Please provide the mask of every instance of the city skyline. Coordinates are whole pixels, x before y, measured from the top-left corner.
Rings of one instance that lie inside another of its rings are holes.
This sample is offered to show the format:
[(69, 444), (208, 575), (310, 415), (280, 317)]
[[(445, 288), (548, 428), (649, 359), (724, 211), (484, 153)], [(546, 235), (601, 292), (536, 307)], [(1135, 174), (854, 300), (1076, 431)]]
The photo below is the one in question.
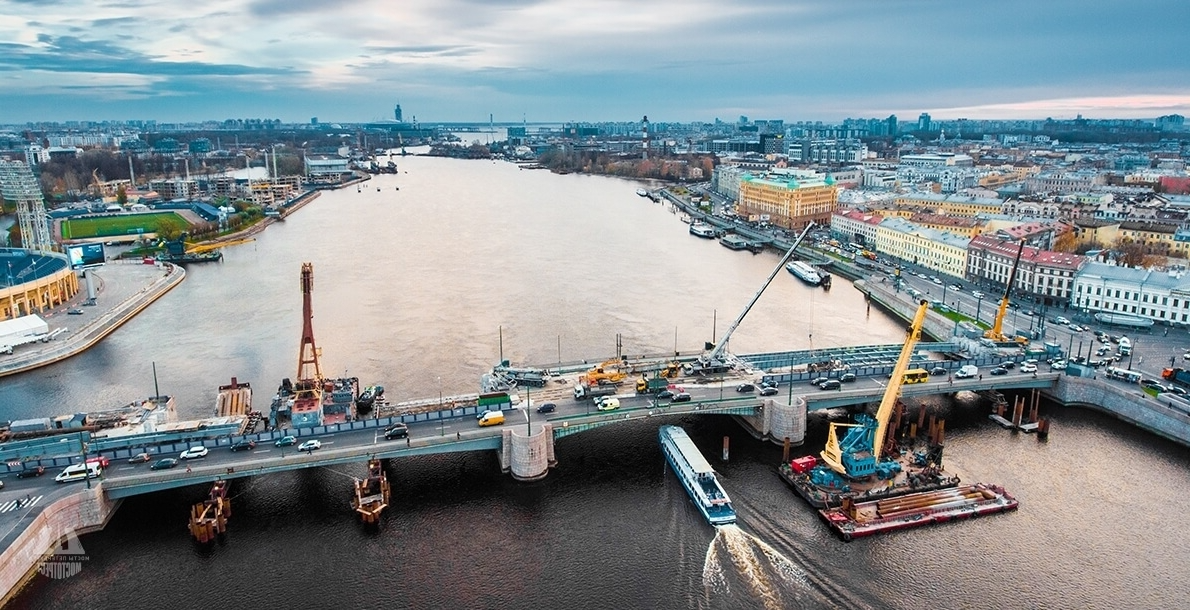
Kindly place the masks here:
[(478, 1), (472, 0), (412, 1), (396, 6), (370, 1), (341, 5), (305, 0), (216, 1), (195, 5), (169, 0), (96, 1), (0, 0), (0, 79), (0, 123), (48, 121), (147, 119), (184, 122), (253, 116), (292, 122), (362, 122), (392, 119), (395, 104), (401, 104), (405, 120), (428, 122), (498, 122), (628, 121), (646, 114), (655, 121), (734, 120), (738, 117), (835, 121), (843, 118), (897, 116), (906, 123), (926, 111), (936, 119), (1151, 118), (1167, 114), (1190, 114), (1190, 70), (1180, 59), (1181, 24), (1190, 16), (1190, 5), (1168, 0), (1030, 3), (1008, 0), (989, 11), (981, 5), (904, 0), (851, 2), (846, 8), (820, 0), (733, 3), (689, 2)]

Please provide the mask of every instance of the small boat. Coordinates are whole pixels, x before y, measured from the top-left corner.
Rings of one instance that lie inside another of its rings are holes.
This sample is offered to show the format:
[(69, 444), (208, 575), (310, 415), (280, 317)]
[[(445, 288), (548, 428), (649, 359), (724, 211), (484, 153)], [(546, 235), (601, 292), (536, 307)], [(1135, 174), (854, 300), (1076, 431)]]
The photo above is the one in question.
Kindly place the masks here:
[(736, 514), (727, 495), (717, 480), (713, 469), (684, 430), (678, 426), (662, 425), (659, 430), (659, 438), (663, 453), (675, 474), (705, 519), (712, 525), (728, 525), (736, 522)]
[(714, 238), (720, 235), (720, 231), (715, 227), (706, 223), (700, 221), (692, 223), (689, 227), (689, 233), (698, 237), (705, 238)]
[(643, 197), (647, 197), (648, 195), (648, 191), (642, 188), (643, 189), (637, 189), (636, 192), (637, 195)]
[(786, 265), (786, 269), (792, 274), (808, 284), (815, 286), (823, 285), (823, 277), (810, 265), (802, 261), (792, 261)]

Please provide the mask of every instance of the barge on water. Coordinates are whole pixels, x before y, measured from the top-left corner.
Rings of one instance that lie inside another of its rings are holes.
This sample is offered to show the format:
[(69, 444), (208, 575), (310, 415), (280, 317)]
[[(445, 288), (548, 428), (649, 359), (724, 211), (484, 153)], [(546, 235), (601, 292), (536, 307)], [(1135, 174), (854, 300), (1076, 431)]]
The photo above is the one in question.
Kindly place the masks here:
[(763, 244), (752, 242), (739, 235), (733, 233), (725, 235), (719, 240), (720, 244), (732, 250), (746, 250), (751, 251), (754, 255), (764, 250)]
[(717, 480), (713, 469), (683, 429), (673, 425), (662, 425), (659, 430), (659, 438), (663, 453), (670, 465), (696, 506), (711, 525), (725, 525), (735, 523), (736, 515), (729, 498)]
[(856, 502), (850, 497), (846, 498), (842, 506), (820, 510), (820, 515), (845, 541), (891, 531), (1015, 510), (1020, 504), (1000, 486), (983, 484), (972, 484), (949, 489), (907, 494), (888, 499)]

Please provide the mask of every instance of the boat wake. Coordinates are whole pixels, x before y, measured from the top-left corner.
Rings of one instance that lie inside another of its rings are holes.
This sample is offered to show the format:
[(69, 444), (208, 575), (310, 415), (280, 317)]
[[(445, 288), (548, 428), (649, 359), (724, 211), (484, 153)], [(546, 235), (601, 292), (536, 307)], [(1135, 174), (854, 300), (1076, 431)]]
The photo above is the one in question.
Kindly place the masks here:
[(716, 527), (716, 534), (707, 551), (703, 569), (703, 583), (707, 607), (722, 607), (722, 603), (730, 598), (732, 586), (742, 587), (766, 609), (779, 610), (803, 605), (818, 606), (803, 569), (771, 546), (735, 525)]

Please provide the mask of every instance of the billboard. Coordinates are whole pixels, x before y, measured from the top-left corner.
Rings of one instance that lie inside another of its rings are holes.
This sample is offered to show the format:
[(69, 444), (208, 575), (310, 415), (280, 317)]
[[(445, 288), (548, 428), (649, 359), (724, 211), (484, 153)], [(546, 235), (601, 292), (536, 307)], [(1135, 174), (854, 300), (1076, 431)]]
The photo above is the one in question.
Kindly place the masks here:
[(88, 243), (86, 244), (77, 244), (67, 246), (67, 255), (70, 261), (71, 269), (79, 269), (97, 266), (104, 264), (105, 260), (104, 244), (100, 243)]

